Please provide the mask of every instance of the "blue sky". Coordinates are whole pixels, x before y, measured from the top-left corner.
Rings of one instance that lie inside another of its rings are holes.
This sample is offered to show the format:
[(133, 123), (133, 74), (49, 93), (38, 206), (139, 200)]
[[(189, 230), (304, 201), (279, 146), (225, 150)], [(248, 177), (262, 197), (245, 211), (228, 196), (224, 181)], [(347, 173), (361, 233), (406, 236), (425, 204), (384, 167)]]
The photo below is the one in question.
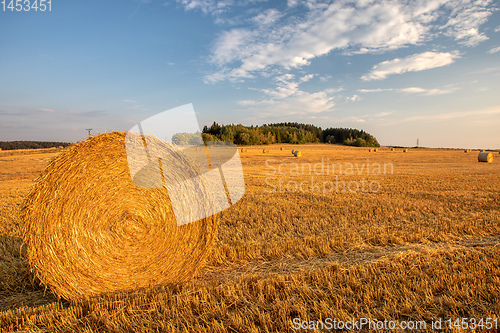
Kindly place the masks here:
[(0, 140), (39, 140), (76, 141), (85, 137), (87, 127), (99, 132), (107, 130), (128, 130), (142, 120), (165, 110), (193, 102), (201, 126), (212, 122), (252, 124), (291, 121), (314, 124), (323, 127), (352, 127), (366, 130), (387, 145), (415, 145), (418, 137), (422, 146), (439, 147), (500, 148), (500, 6), (497, 1), (479, 0), (333, 1), (185, 0), (53, 1), (51, 12), (0, 11)]

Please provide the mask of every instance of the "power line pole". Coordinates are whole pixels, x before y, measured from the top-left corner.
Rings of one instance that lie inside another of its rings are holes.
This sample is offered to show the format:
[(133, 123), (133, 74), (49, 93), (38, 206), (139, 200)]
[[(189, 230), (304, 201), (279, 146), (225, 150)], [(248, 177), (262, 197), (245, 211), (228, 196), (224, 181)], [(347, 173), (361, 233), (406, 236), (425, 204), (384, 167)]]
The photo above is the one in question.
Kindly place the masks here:
[(88, 136), (90, 139), (92, 128), (88, 128), (86, 129), (88, 132)]
[(418, 149), (419, 145), (419, 138), (417, 138), (417, 145), (416, 145)]

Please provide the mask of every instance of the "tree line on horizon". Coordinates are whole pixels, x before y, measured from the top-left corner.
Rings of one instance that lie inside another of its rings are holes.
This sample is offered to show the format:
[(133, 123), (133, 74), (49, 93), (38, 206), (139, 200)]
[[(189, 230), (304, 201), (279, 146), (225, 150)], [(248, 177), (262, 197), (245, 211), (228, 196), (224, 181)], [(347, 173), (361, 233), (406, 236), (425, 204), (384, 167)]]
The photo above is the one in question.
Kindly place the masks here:
[(362, 147), (379, 147), (380, 145), (375, 137), (362, 130), (347, 128), (328, 128), (324, 130), (320, 127), (309, 124), (305, 124), (292, 122), (265, 124), (261, 126), (244, 126), (240, 124), (236, 125), (220, 125), (215, 122), (209, 127), (205, 125), (202, 131), (203, 141), (225, 141), (232, 142), (237, 145), (252, 145), (282, 143), (296, 144), (315, 143), (324, 143), (339, 144)]
[(61, 147), (59, 146), (66, 147), (72, 143), (62, 142), (58, 142), (36, 141), (0, 141), (0, 149), (3, 150), (29, 149), (39, 149), (46, 148)]
[[(240, 124), (220, 125), (215, 122), (209, 127), (204, 125), (201, 136), (204, 142), (211, 141), (231, 142), (237, 145), (253, 145), (283, 143), (293, 144), (320, 143), (340, 144), (352, 146), (365, 147), (379, 147), (380, 145), (375, 137), (362, 130), (347, 128), (328, 128), (324, 130), (320, 127), (313, 125), (294, 122), (274, 123), (270, 124), (246, 126)], [(66, 147), (72, 144), (67, 142), (29, 141), (0, 141), (0, 150), (32, 149), (59, 147), (59, 146)], [(174, 143), (194, 145), (201, 144), (200, 138), (200, 132), (191, 134), (185, 133), (178, 133), (172, 138)]]

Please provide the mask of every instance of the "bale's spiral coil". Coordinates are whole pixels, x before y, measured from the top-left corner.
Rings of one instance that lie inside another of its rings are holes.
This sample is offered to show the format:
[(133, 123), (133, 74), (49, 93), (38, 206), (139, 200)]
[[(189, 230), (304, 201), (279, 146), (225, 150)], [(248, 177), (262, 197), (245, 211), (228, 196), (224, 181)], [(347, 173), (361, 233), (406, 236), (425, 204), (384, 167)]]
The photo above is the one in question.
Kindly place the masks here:
[[(216, 217), (212, 216), (196, 222), (178, 227), (166, 189), (142, 188), (134, 185), (130, 176), (125, 147), (125, 133), (115, 132), (93, 137), (69, 148), (56, 158), (35, 182), (24, 203), (22, 214), (24, 221), (24, 240), (27, 246), (28, 262), (41, 282), (50, 287), (58, 296), (68, 299), (80, 299), (103, 293), (129, 290), (167, 283), (185, 281), (191, 278), (201, 266), (212, 244), (216, 230)], [(160, 141), (164, 149), (171, 150), (171, 146)], [(188, 192), (182, 200), (191, 200)], [(168, 170), (168, 164), (162, 167)]]

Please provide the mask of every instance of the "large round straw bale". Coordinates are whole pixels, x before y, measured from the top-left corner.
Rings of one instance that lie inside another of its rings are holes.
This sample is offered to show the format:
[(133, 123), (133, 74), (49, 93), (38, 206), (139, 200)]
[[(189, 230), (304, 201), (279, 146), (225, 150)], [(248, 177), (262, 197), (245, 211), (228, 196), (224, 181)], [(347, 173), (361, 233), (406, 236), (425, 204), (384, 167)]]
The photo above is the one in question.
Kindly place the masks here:
[(297, 157), (301, 157), (302, 155), (302, 153), (300, 151), (296, 150), (295, 149), (294, 156)]
[(295, 154), (295, 150), (293, 148), (292, 151), (291, 151), (294, 156)]
[(395, 148), (391, 148), (391, 151), (395, 151)]
[(241, 148), (241, 152), (247, 152), (248, 149), (246, 148)]
[(374, 148), (373, 151), (376, 152), (379, 150), (376, 148)]
[(478, 156), (478, 162), (485, 162), (489, 163), (493, 162), (493, 154), (490, 152), (480, 152)]
[(283, 147), (280, 147), (280, 151), (284, 150), (283, 149)]
[(404, 149), (403, 152), (406, 153), (410, 150), (407, 149)]
[[(55, 294), (66, 299), (82, 299), (102, 293), (122, 291), (162, 284), (182, 282), (190, 279), (201, 266), (212, 244), (216, 230), (216, 219), (215, 215), (178, 227), (166, 188), (144, 188), (134, 185), (130, 176), (125, 147), (125, 133), (115, 132), (92, 137), (67, 149), (52, 162), (35, 182), (23, 205), (24, 235), (29, 263), (42, 283), (50, 287)], [(173, 154), (172, 146), (155, 138), (157, 145)], [(192, 167), (180, 154), (176, 162), (190, 171)], [(192, 200), (189, 192), (180, 200)], [(169, 165), (163, 165), (163, 170), (168, 170)]]
[(369, 152), (372, 152), (372, 148), (371, 149), (370, 147)]
[(269, 153), (269, 149), (265, 148), (263, 149), (263, 153)]

